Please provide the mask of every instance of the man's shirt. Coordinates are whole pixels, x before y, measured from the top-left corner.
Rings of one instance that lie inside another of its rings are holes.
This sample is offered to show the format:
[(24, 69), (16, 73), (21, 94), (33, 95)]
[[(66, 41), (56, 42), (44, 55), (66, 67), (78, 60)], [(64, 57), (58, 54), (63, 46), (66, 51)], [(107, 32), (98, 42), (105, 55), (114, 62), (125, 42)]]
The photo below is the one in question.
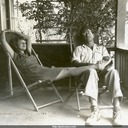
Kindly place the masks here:
[(72, 61), (76, 60), (80, 63), (91, 63), (95, 64), (99, 61), (101, 61), (104, 56), (109, 56), (109, 54), (106, 48), (107, 47), (105, 47), (102, 45), (94, 44), (93, 48), (92, 49), (89, 47), (83, 44), (84, 45), (78, 46), (77, 46), (73, 53), (73, 56)]

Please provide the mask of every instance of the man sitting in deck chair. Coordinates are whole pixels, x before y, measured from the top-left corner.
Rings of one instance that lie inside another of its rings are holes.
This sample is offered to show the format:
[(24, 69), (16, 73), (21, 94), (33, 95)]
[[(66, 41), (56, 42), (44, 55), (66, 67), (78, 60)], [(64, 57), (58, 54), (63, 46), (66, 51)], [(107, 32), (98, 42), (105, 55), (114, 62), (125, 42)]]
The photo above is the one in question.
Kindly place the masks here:
[[(85, 86), (85, 88), (84, 95), (88, 96), (91, 104), (91, 111), (92, 111), (91, 115), (86, 121), (87, 124), (91, 124), (99, 120), (100, 119), (100, 115), (98, 105), (98, 81), (102, 79), (103, 79), (104, 84), (109, 90), (111, 95), (113, 106), (113, 123), (116, 125), (122, 125), (121, 115), (120, 108), (120, 103), (123, 97), (123, 95), (120, 86), (120, 80), (118, 72), (116, 69), (107, 69), (107, 68), (109, 65), (104, 68), (100, 70), (96, 70), (91, 68), (85, 71), (80, 78), (83, 83)], [(83, 27), (80, 32), (79, 36), (77, 38), (79, 37), (80, 40), (78, 41), (82, 44), (79, 46), (77, 46), (73, 53), (72, 64), (77, 67), (95, 64), (96, 63), (100, 63), (103, 61), (101, 60), (106, 60), (110, 58), (110, 57), (107, 50), (104, 46), (96, 44), (95, 44), (94, 40), (94, 36), (91, 30), (87, 28)]]

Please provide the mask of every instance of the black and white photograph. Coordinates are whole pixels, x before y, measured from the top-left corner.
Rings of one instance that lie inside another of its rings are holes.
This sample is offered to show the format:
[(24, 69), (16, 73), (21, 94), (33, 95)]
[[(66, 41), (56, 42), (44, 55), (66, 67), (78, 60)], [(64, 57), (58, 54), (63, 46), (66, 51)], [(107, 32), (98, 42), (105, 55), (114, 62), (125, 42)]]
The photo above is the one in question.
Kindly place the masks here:
[(128, 127), (128, 0), (0, 0), (0, 128), (77, 128), (100, 127)]

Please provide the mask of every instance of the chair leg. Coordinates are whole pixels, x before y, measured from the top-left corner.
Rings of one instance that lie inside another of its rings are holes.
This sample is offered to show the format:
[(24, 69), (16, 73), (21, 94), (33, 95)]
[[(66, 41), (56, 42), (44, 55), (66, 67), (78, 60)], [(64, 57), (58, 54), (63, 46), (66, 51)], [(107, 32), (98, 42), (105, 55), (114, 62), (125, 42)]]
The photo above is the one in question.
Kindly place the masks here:
[(24, 88), (25, 87), (26, 92), (32, 103), (36, 111), (38, 111), (38, 108), (31, 94), (25, 84)]
[(60, 99), (60, 101), (64, 102), (62, 98), (57, 89), (53, 83), (51, 83), (56, 94)]
[(0, 98), (2, 100), (4, 100), (13, 96), (14, 94), (13, 86), (12, 81), (12, 74), (11, 61), (9, 56), (8, 59), (8, 76), (9, 84), (10, 94), (2, 98)]
[(71, 92), (71, 88), (72, 84), (71, 77), (69, 79), (69, 95)]
[(11, 61), (9, 57), (8, 58), (8, 73), (9, 81), (10, 93), (11, 97), (12, 96), (14, 92), (13, 91), (12, 80), (12, 76), (11, 65)]
[(28, 88), (25, 87), (26, 91), (26, 92), (28, 95), (28, 96), (30, 99), (36, 111), (37, 111), (41, 108), (43, 108), (50, 105), (60, 102), (63, 102), (63, 100), (59, 93), (53, 83), (52, 86), (56, 94), (59, 98), (59, 100), (57, 100), (47, 103), (43, 105), (37, 106), (37, 105), (30, 92), (28, 89)]
[[(83, 109), (85, 110), (86, 109), (90, 109), (90, 107), (81, 107), (80, 102), (79, 91), (79, 87), (76, 83), (75, 86), (76, 90), (77, 102), (77, 107), (79, 111)], [(111, 105), (106, 105), (100, 106), (99, 104), (99, 109), (112, 109), (114, 107)], [(100, 94), (99, 96), (98, 100), (100, 98)]]
[(63, 100), (58, 91), (53, 83), (50, 83), (52, 86), (55, 92), (55, 93), (59, 98), (59, 99), (45, 104), (43, 105), (37, 106), (33, 98), (28, 89), (26, 89), (26, 91), (28, 95), (31, 100), (34, 107), (37, 112), (39, 110), (37, 109), (43, 108), (50, 105), (60, 102), (63, 102)]
[(75, 83), (76, 88), (76, 92), (77, 100), (77, 105), (79, 111), (81, 109), (80, 104), (79, 94), (77, 85)]

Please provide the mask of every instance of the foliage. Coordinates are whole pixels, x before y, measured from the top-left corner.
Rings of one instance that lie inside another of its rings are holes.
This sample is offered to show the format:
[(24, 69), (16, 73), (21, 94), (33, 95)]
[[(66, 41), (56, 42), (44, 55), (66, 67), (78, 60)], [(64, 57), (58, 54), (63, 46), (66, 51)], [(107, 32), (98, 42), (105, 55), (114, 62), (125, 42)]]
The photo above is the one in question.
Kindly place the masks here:
[[(55, 0), (37, 0), (38, 1), (33, 1), (30, 3), (26, 2), (22, 4), (19, 5), (20, 8), (22, 12), (22, 15), (26, 17), (29, 20), (33, 19), (36, 21), (38, 21), (34, 28), (38, 29), (44, 32), (46, 32), (48, 28), (55, 27), (62, 27), (57, 31), (58, 33), (56, 34), (60, 34), (66, 31), (67, 33), (67, 30), (71, 32), (70, 29), (66, 29), (68, 28), (72, 28), (73, 33), (75, 31), (79, 32), (80, 28), (84, 26), (86, 26), (92, 29), (95, 34), (99, 33), (106, 32), (115, 25), (116, 15), (116, 0), (56, 0), (58, 2), (55, 2)], [(114, 34), (110, 35), (113, 36), (113, 35)], [(56, 9), (57, 11), (54, 10)]]
[(52, 16), (48, 16), (53, 13), (54, 9), (53, 11), (53, 7), (52, 4), (48, 1), (44, 1), (37, 3), (36, 1), (32, 1), (30, 4), (27, 0), (25, 3), (21, 4), (20, 3), (20, 7), (22, 14), (23, 17), (27, 17), (25, 18), (29, 20), (35, 19), (33, 20), (37, 21), (37, 24), (33, 27), (39, 29), (45, 28), (46, 30), (48, 27), (52, 27), (54, 24), (55, 19), (54, 16), (50, 15)]

